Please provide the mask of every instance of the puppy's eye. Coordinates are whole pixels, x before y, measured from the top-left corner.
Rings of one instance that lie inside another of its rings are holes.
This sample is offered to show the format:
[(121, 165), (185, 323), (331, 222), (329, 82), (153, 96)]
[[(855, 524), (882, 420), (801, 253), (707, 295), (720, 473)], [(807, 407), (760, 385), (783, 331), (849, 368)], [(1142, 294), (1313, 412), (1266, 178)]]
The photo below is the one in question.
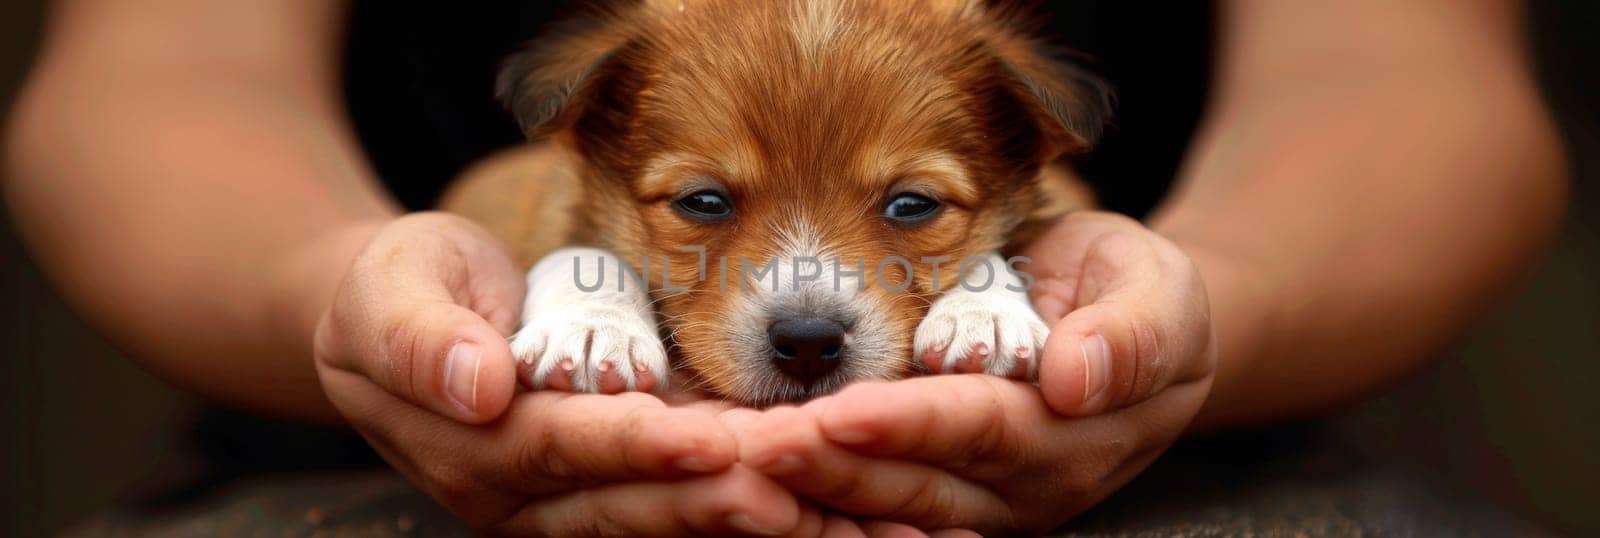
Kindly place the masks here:
[(884, 211), (885, 217), (897, 222), (909, 224), (921, 223), (934, 217), (942, 206), (939, 202), (925, 196), (911, 193), (904, 193), (896, 196), (888, 203)]
[(693, 193), (679, 199), (674, 203), (678, 209), (686, 215), (699, 220), (717, 220), (727, 217), (732, 214), (733, 208), (726, 196), (719, 192), (707, 190)]

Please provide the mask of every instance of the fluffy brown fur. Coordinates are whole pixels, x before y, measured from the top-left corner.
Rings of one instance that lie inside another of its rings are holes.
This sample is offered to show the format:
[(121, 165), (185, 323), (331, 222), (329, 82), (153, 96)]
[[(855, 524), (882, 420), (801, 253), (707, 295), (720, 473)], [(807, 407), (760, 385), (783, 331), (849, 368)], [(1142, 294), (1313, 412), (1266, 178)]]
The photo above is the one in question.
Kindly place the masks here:
[[(699, 254), (679, 250), (683, 245), (704, 245), (710, 258), (765, 260), (799, 221), (842, 260), (866, 259), (869, 280), (877, 259), (945, 256), (958, 260), (1024, 241), (1039, 224), (1090, 202), (1068, 171), (1049, 163), (1061, 154), (1082, 151), (1096, 138), (1108, 109), (1106, 92), (1090, 77), (1047, 56), (1019, 23), (1021, 11), (961, 0), (654, 0), (603, 3), (509, 61), (500, 81), (499, 94), (535, 143), (469, 171), (444, 204), (485, 223), (527, 263), (560, 244), (602, 245), (629, 260), (670, 258), (674, 285), (697, 281)], [(720, 293), (715, 276), (680, 293), (657, 293), (658, 309), (680, 364), (712, 391), (746, 399), (761, 399), (734, 374), (726, 327), (749, 320), (732, 319), (738, 288)], [(910, 337), (934, 296), (930, 270), (918, 270), (907, 294), (868, 288), (889, 310), (902, 334), (895, 371), (911, 372)], [(674, 199), (707, 187), (727, 192), (738, 211), (732, 219), (713, 223), (691, 221), (673, 210)], [(936, 219), (916, 227), (883, 220), (886, 197), (906, 190), (931, 197), (946, 205)], [(941, 267), (939, 289), (955, 286), (954, 267)], [(900, 283), (906, 276), (893, 264), (884, 281)], [(662, 276), (656, 263), (651, 288), (659, 288)], [(743, 277), (732, 265), (729, 282)]]

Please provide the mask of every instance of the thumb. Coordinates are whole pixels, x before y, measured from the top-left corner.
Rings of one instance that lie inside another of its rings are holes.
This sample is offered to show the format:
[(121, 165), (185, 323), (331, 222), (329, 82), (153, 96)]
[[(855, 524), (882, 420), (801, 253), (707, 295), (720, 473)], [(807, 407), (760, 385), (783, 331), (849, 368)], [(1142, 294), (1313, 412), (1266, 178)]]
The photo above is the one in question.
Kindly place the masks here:
[(1040, 389), (1048, 405), (1058, 413), (1070, 416), (1084, 416), (1117, 410), (1144, 401), (1172, 384), (1209, 375), (1214, 361), (1215, 349), (1206, 292), (1197, 269), (1177, 247), (1142, 228), (1114, 233), (1096, 243), (1104, 247), (1086, 254), (1088, 264), (1111, 269), (1100, 279), (1091, 271), (1080, 277), (1097, 281), (1072, 283), (1075, 289), (1092, 290), (1092, 294), (1079, 297), (1083, 306), (1071, 311), (1053, 324), (1041, 358)]
[(464, 423), (483, 423), (498, 417), (507, 407), (517, 384), (514, 360), (501, 327), (521, 295), (521, 282), (504, 250), (480, 229), (455, 217), (421, 214), (402, 218), (380, 233), (355, 261), (328, 314), (322, 320), (317, 331), (316, 356), (327, 367), (350, 372), (411, 403)]

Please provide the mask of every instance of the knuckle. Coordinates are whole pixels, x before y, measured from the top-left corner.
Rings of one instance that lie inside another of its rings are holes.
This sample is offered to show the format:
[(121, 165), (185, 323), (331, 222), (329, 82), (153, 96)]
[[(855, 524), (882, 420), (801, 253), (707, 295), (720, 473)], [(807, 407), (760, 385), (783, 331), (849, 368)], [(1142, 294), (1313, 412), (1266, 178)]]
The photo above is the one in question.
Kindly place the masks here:
[(609, 537), (628, 537), (637, 535), (611, 508), (597, 510), (597, 515), (591, 523), (591, 535)]
[(974, 442), (968, 445), (970, 448), (964, 459), (969, 466), (974, 463), (1009, 451), (1011, 440), (1008, 430), (1010, 425), (997, 383), (1005, 382), (997, 378), (983, 378), (986, 390), (982, 391), (979, 400), (971, 404), (983, 412)]
[(574, 482), (581, 481), (583, 477), (575, 465), (571, 463), (569, 459), (555, 450), (544, 450), (534, 459), (535, 467), (540, 476), (549, 479), (566, 482)]
[(920, 526), (939, 528), (956, 525), (956, 497), (952, 484), (936, 475), (930, 474), (922, 478), (909, 490), (909, 494), (893, 507), (886, 515), (888, 519), (905, 522), (912, 522)]
[(631, 530), (619, 518), (618, 514), (608, 508), (614, 503), (607, 503), (597, 492), (590, 490), (580, 490), (571, 494), (571, 499), (577, 508), (567, 513), (565, 523), (559, 530), (553, 529), (552, 535), (561, 536), (631, 536)]
[(633, 456), (634, 450), (645, 446), (643, 441), (645, 428), (650, 422), (645, 407), (633, 407), (627, 412), (619, 426), (615, 439), (608, 443), (611, 450), (615, 451), (617, 460), (626, 468), (636, 471), (640, 471), (642, 466)]
[(378, 342), (372, 348), (379, 351), (372, 375), (378, 377), (388, 390), (395, 391), (413, 399), (421, 394), (416, 385), (417, 380), (416, 369), (429, 363), (419, 355), (426, 352), (425, 337), (428, 331), (428, 318), (418, 313), (399, 315), (383, 322), (377, 333)]
[(851, 473), (827, 483), (817, 491), (818, 496), (825, 499), (842, 500), (853, 499), (862, 488), (862, 481), (866, 478), (860, 473)]
[(1129, 399), (1135, 401), (1144, 399), (1160, 388), (1160, 381), (1165, 378), (1164, 371), (1167, 367), (1165, 357), (1165, 335), (1159, 323), (1152, 321), (1148, 316), (1136, 315), (1127, 319), (1126, 324), (1131, 354), (1130, 368), (1131, 382)]
[(557, 428), (546, 427), (518, 448), (517, 464), (516, 468), (518, 476), (541, 482), (569, 483), (578, 481), (582, 478), (576, 467), (569, 461), (561, 448), (562, 436)]
[(329, 308), (318, 322), (313, 333), (312, 346), (313, 357), (319, 361), (331, 364), (342, 364), (340, 358), (351, 359), (350, 344), (362, 334), (363, 324), (369, 321), (372, 314), (361, 306), (364, 302), (358, 297), (356, 292), (349, 290), (351, 284), (347, 282), (341, 286)]

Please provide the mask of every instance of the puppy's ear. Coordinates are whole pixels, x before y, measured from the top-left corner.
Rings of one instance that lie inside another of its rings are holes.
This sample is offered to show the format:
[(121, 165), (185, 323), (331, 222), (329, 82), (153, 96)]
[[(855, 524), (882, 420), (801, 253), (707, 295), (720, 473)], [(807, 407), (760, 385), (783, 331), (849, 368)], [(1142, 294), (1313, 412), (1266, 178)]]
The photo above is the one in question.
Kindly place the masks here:
[[(592, 112), (599, 113), (601, 107), (621, 105), (619, 92), (628, 74), (628, 61), (634, 50), (632, 42), (615, 35), (589, 34), (567, 31), (535, 42), (506, 61), (499, 75), (496, 86), (497, 98), (515, 118), (529, 139), (541, 138), (576, 125)], [(613, 110), (612, 114), (626, 112)]]
[(1019, 112), (1029, 120), (1039, 139), (1037, 144), (1024, 144), (1022, 149), (1033, 149), (1038, 152), (1031, 157), (1047, 160), (1062, 154), (1085, 153), (1097, 142), (1112, 114), (1113, 98), (1109, 85), (1101, 78), (1074, 65), (1057, 60), (1040, 51), (1038, 45), (1027, 42), (1012, 42), (989, 47), (993, 63), (1005, 92), (1020, 108)]

